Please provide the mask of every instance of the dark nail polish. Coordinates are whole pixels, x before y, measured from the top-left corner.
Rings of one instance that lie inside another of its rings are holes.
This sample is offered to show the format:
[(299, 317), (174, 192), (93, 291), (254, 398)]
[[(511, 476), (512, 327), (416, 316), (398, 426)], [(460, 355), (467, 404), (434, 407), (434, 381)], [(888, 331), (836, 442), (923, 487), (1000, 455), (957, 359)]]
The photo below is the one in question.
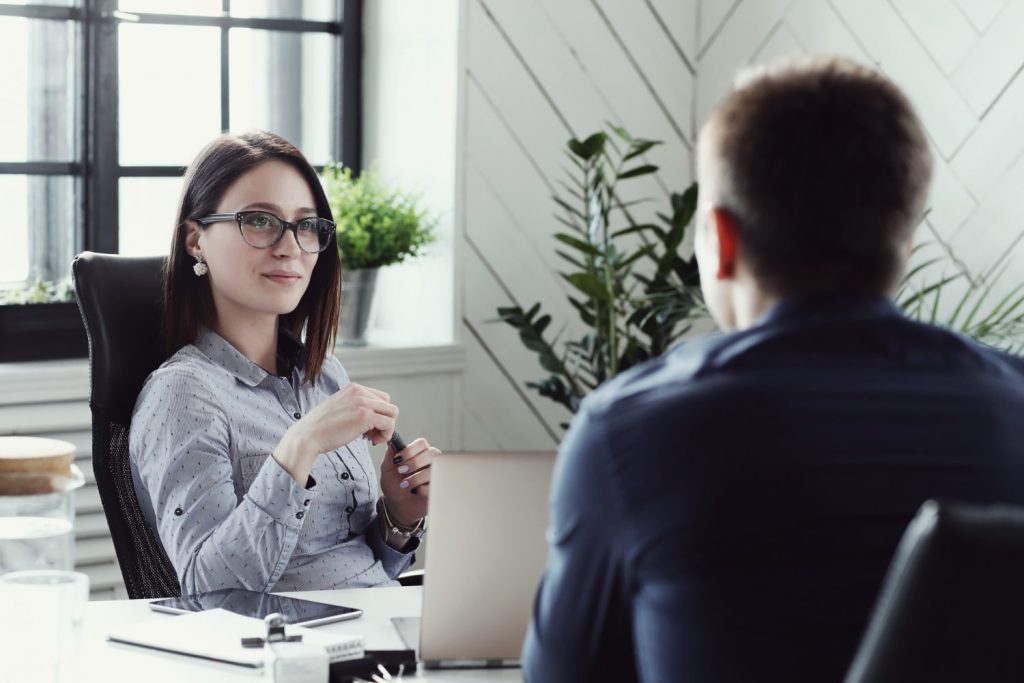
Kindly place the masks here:
[(393, 463), (397, 465), (397, 464), (401, 464), (403, 461), (403, 457), (399, 455), (395, 455), (393, 458)]

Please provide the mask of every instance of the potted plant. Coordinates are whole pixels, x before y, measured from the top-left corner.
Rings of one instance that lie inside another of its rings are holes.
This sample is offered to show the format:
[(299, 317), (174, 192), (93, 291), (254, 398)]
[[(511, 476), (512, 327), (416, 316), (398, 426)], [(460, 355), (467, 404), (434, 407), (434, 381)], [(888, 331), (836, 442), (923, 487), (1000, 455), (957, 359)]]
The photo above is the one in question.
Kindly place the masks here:
[(598, 132), (583, 140), (571, 139), (566, 154), (574, 169), (562, 185), (564, 192), (553, 198), (560, 210), (556, 218), (568, 230), (554, 234), (560, 248), (556, 253), (566, 262), (567, 270), (560, 275), (574, 288), (568, 300), (578, 314), (584, 333), (578, 339), (550, 340), (544, 334), (553, 318), (542, 313), (539, 301), (526, 311), (517, 306), (497, 308), (498, 318), (516, 329), (524, 345), (536, 354), (548, 376), (525, 385), (575, 413), (584, 396), (604, 381), (633, 366), (663, 353), (689, 330), (693, 321), (705, 315), (696, 260), (683, 258), (679, 251), (697, 206), (697, 186), (693, 183), (684, 193), (672, 193), (667, 211), (657, 213), (660, 224), (636, 224), (628, 212), (632, 203), (619, 201), (619, 183), (656, 172), (656, 166), (645, 163), (638, 158), (660, 142), (635, 138), (622, 128), (612, 126), (609, 133)]
[(0, 363), (63, 358), (82, 358), (88, 356), (88, 343), (70, 279), (57, 282), (38, 279), (27, 282), (22, 286), (10, 289), (0, 289)]
[(421, 207), (419, 196), (383, 183), (374, 167), (355, 177), (351, 169), (338, 165), (327, 165), (322, 175), (327, 196), (337, 226), (336, 239), (342, 266), (342, 312), (339, 340), (346, 345), (364, 345), (369, 313), (379, 268), (398, 263), (421, 254), (426, 246), (435, 240), (436, 220)]

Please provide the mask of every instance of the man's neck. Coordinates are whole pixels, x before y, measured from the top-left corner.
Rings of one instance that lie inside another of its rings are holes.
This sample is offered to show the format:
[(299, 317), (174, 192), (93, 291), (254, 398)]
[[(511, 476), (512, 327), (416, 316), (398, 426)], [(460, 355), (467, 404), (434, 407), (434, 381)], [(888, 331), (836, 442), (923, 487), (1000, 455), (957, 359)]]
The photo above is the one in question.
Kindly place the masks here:
[(733, 288), (732, 297), (735, 330), (744, 330), (754, 325), (763, 315), (780, 301), (779, 297), (767, 293), (755, 285), (753, 286), (738, 286)]

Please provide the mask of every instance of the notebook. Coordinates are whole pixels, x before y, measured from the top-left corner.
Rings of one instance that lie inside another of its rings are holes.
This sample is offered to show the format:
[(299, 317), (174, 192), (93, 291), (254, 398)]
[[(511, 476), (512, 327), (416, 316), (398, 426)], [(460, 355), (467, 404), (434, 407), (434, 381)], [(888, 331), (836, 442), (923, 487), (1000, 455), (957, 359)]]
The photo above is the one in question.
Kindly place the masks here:
[[(108, 641), (256, 669), (263, 668), (266, 655), (265, 649), (243, 648), (241, 639), (247, 637), (266, 637), (266, 626), (262, 620), (244, 616), (220, 608), (170, 617), (162, 617), (139, 623), (128, 624), (108, 635)], [(363, 656), (364, 637), (332, 633), (290, 625), (286, 627), (286, 635), (302, 635), (302, 642), (322, 646), (326, 649), (330, 663)]]
[(419, 656), (427, 668), (456, 667), (487, 667), (517, 665), (528, 624), (533, 600), (547, 555), (548, 495), (555, 453), (446, 453), (433, 459), (429, 505), (429, 540), (427, 544), (421, 620), (392, 620), (407, 643), (419, 643)]

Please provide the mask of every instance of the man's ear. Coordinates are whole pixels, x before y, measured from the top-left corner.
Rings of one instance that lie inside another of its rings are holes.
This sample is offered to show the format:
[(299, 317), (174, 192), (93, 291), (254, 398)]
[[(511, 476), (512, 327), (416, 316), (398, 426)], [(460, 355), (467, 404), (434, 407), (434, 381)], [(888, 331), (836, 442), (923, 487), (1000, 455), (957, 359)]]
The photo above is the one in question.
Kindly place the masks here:
[(195, 257), (201, 254), (201, 248), (199, 244), (199, 239), (202, 232), (197, 222), (190, 220), (186, 222), (186, 231), (185, 243), (186, 249), (191, 256)]
[(734, 216), (724, 208), (714, 206), (711, 210), (711, 223), (716, 235), (718, 264), (717, 278), (721, 280), (733, 279), (736, 273), (737, 257), (739, 246), (738, 224)]

